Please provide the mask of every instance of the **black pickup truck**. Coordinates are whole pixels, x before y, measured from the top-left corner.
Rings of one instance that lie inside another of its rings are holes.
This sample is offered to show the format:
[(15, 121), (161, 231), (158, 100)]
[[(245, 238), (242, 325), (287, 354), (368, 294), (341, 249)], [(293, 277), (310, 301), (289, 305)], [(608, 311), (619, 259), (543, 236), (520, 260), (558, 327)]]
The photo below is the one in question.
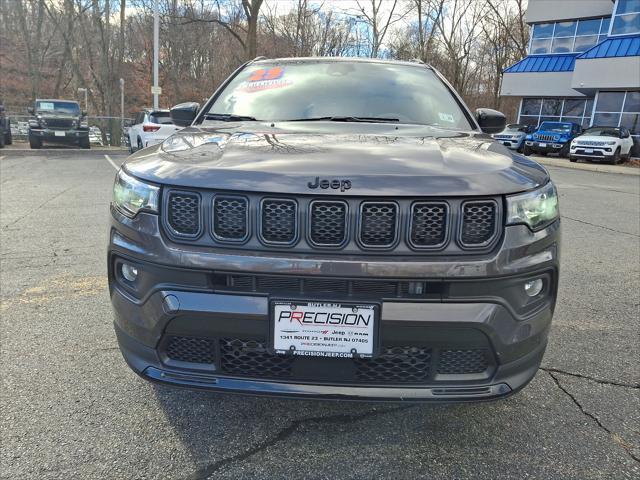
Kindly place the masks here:
[(36, 99), (34, 106), (27, 109), (33, 118), (29, 120), (29, 142), (32, 149), (40, 149), (44, 142), (72, 145), (76, 145), (82, 148), (89, 149), (90, 147), (88, 123), (86, 117), (86, 113), (81, 110), (78, 102), (68, 100), (46, 99)]
[(10, 119), (6, 116), (5, 111), (4, 105), (0, 102), (0, 148), (4, 148), (4, 146), (12, 144), (12, 136), (10, 126)]

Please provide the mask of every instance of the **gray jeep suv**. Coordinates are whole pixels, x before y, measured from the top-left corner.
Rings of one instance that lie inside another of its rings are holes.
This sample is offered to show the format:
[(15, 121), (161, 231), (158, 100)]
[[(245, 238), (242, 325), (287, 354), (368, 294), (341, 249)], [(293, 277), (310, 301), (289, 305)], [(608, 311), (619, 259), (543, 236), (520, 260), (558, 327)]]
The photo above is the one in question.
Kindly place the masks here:
[(135, 153), (124, 163), (115, 180), (108, 255), (110, 293), (115, 312), (115, 331), (126, 362), (145, 379), (165, 384), (228, 392), (342, 399), (468, 401), (504, 397), (524, 387), (536, 373), (546, 346), (558, 285), (560, 225), (556, 190), (543, 167), (493, 141), (489, 135), (504, 129), (504, 115), (482, 108), (474, 116), (438, 72), (422, 63), (343, 59), (298, 59), (255, 59), (239, 68), (202, 107), (186, 103), (173, 108), (174, 122), (191, 125), (160, 144)]

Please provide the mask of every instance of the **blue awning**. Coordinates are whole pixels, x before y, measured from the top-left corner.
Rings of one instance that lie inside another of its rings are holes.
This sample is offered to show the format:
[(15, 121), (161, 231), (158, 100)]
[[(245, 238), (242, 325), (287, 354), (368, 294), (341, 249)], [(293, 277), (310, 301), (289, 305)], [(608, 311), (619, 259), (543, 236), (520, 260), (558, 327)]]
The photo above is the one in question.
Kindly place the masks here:
[(566, 72), (573, 71), (577, 54), (556, 54), (552, 55), (531, 55), (526, 57), (522, 60), (504, 70), (504, 73), (546, 72)]
[(607, 39), (578, 56), (577, 59), (591, 59), (604, 58), (619, 57), (640, 56), (640, 34), (628, 36), (612, 37)]

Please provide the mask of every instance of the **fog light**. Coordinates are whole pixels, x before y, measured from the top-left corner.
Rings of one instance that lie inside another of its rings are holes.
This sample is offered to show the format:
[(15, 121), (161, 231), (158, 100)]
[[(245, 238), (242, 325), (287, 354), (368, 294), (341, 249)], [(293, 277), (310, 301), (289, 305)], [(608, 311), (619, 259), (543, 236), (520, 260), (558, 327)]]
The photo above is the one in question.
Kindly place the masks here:
[(542, 291), (543, 287), (543, 279), (534, 279), (536, 280), (529, 281), (524, 284), (524, 289), (526, 294), (530, 297), (534, 297), (538, 295)]
[(123, 263), (121, 267), (121, 271), (123, 276), (126, 280), (130, 282), (134, 282), (137, 278), (138, 274), (138, 269), (135, 267), (131, 265), (124, 263)]

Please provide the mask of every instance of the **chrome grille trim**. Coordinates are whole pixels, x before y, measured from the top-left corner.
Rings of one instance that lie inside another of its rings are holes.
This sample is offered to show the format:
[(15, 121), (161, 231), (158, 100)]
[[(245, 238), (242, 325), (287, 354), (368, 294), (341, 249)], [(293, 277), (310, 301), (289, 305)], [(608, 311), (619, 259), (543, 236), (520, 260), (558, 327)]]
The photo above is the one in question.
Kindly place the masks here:
[[(317, 199), (310, 201), (307, 218), (307, 235), (309, 243), (314, 246), (321, 248), (339, 248), (345, 245), (350, 240), (349, 229), (350, 224), (349, 205), (347, 202), (339, 200), (327, 200)], [(318, 228), (318, 223), (317, 219), (314, 219), (314, 207), (321, 204), (328, 205), (339, 205), (344, 208), (343, 231), (341, 242), (321, 242), (317, 241), (318, 237), (313, 229)]]
[[(261, 242), (266, 245), (273, 246), (282, 246), (286, 247), (295, 245), (299, 238), (299, 226), (300, 222), (298, 205), (297, 201), (288, 198), (270, 197), (263, 197), (260, 202), (260, 206), (258, 214), (258, 235)], [(269, 226), (265, 221), (264, 217), (265, 211), (265, 203), (269, 202), (285, 204), (293, 207), (293, 221), (291, 239), (283, 241), (277, 240), (271, 240), (265, 236), (265, 228)]]

